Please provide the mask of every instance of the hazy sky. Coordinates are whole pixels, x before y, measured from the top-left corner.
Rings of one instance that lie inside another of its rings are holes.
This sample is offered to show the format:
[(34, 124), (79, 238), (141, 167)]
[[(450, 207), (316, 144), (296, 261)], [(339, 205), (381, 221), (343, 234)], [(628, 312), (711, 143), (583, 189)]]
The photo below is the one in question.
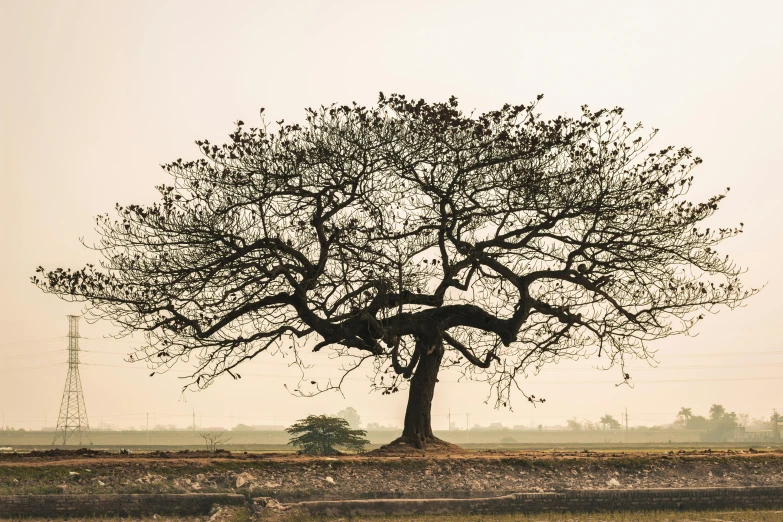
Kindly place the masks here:
[[(746, 281), (767, 287), (744, 308), (702, 321), (698, 336), (658, 342), (660, 368), (632, 371), (636, 388), (615, 387), (619, 373), (594, 371), (592, 360), (549, 368), (525, 383), (525, 389), (548, 400), (536, 409), (517, 399), (513, 413), (484, 404), (486, 385), (456, 382), (456, 375), (443, 374), (434, 399), (434, 428), (445, 428), (449, 408), (462, 426), (469, 411), (472, 423), (557, 424), (572, 416), (593, 419), (628, 408), (631, 424), (668, 423), (682, 405), (704, 415), (712, 402), (755, 416), (769, 416), (773, 407), (783, 408), (783, 343), (781, 339), (781, 212), (783, 189), (780, 154), (783, 146), (783, 2), (699, 2), (385, 1), (324, 2), (68, 1), (1, 0), (0, 25), (0, 224), (0, 411), (7, 424), (31, 429), (55, 422), (65, 376), (67, 314), (79, 314), (80, 307), (41, 293), (28, 280), (37, 265), (77, 268), (96, 259), (78, 240), (93, 238), (93, 217), (121, 203), (149, 203), (156, 195), (153, 186), (168, 180), (158, 164), (197, 156), (196, 138), (222, 143), (238, 118), (256, 124), (260, 107), (265, 107), (268, 120), (303, 121), (303, 108), (332, 102), (373, 104), (380, 90), (436, 101), (456, 94), (464, 109), (492, 110), (506, 103), (525, 103), (544, 92), (543, 115), (578, 114), (580, 105), (625, 107), (628, 121), (662, 129), (654, 145), (689, 145), (706, 161), (695, 172), (694, 198), (732, 188), (714, 223), (732, 226), (744, 221), (745, 233), (722, 248), (749, 269)], [(305, 399), (290, 397), (282, 386), (297, 380), (284, 361), (265, 359), (244, 370), (241, 382), (225, 379), (203, 392), (181, 396), (177, 374), (155, 375), (122, 361), (122, 353), (133, 341), (100, 340), (112, 327), (82, 322), (82, 377), (91, 424), (142, 425), (148, 411), (158, 423), (186, 425), (194, 408), (204, 426), (284, 423), (310, 413), (331, 413), (352, 404), (366, 421), (401, 424), (406, 396), (370, 394), (366, 379), (351, 380), (344, 393)], [(325, 375), (330, 369), (314, 368), (313, 375)]]

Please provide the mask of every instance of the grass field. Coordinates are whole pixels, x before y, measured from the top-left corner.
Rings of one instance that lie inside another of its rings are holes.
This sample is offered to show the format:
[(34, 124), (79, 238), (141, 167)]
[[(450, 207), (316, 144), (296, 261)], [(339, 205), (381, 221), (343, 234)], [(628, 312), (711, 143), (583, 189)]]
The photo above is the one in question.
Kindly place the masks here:
[[(767, 440), (730, 443), (702, 442), (703, 433), (697, 430), (666, 430), (654, 431), (632, 430), (628, 432), (599, 430), (587, 431), (555, 430), (551, 431), (523, 430), (470, 430), (469, 434), (464, 431), (458, 432), (436, 431), (435, 435), (442, 439), (470, 449), (479, 450), (493, 449), (502, 450), (545, 449), (555, 447), (577, 449), (625, 448), (631, 450), (646, 448), (671, 449), (724, 448), (781, 446), (783, 442)], [(156, 450), (203, 449), (204, 445), (200, 435), (201, 431), (115, 431), (93, 430), (91, 437), (93, 449), (117, 449), (121, 447), (137, 450)], [(229, 431), (224, 434), (231, 439), (221, 447), (235, 451), (252, 451), (265, 450), (283, 451), (293, 449), (287, 445), (290, 437), (284, 430), (273, 430)], [(51, 431), (0, 431), (0, 447), (11, 447), (17, 449), (50, 448), (55, 434)], [(367, 437), (371, 443), (370, 449), (393, 440), (401, 434), (399, 430), (368, 431)]]

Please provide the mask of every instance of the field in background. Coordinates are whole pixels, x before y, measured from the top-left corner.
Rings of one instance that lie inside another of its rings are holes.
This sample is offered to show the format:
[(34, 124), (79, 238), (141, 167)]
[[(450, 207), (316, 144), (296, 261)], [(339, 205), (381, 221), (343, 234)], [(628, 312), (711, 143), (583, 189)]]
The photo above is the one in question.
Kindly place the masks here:
[[(696, 430), (569, 431), (507, 430), (462, 430), (458, 431), (436, 431), (435, 436), (469, 449), (483, 450), (490, 449), (550, 449), (554, 447), (597, 449), (617, 448), (634, 449), (652, 449), (782, 447), (783, 442), (766, 440), (731, 443), (701, 442), (701, 432)], [(93, 448), (98, 449), (126, 448), (140, 450), (171, 449), (204, 449), (204, 442), (200, 435), (201, 431), (108, 431), (94, 430), (91, 435)], [(282, 430), (270, 431), (228, 431), (222, 432), (229, 440), (219, 447), (235, 451), (289, 451), (289, 435)], [(20, 450), (49, 447), (54, 437), (53, 431), (0, 431), (0, 447), (9, 447)], [(371, 449), (390, 442), (400, 435), (400, 430), (368, 431)]]
[[(574, 442), (592, 444), (615, 443), (687, 443), (700, 442), (702, 432), (695, 430), (632, 430), (627, 432), (620, 430), (595, 431), (545, 430), (510, 430), (435, 431), (435, 436), (456, 444), (489, 444), (510, 443), (535, 444), (570, 443)], [(174, 431), (114, 431), (92, 430), (92, 439), (94, 444), (107, 445), (123, 445), (188, 446), (201, 444), (202, 440), (199, 434), (210, 430), (206, 428), (193, 431), (178, 430)], [(221, 431), (236, 445), (253, 444), (287, 444), (289, 437), (288, 433), (280, 429), (274, 430)], [(0, 445), (29, 444), (50, 444), (54, 436), (54, 431), (0, 431)], [(367, 437), (372, 444), (386, 444), (399, 437), (401, 430), (367, 431)]]

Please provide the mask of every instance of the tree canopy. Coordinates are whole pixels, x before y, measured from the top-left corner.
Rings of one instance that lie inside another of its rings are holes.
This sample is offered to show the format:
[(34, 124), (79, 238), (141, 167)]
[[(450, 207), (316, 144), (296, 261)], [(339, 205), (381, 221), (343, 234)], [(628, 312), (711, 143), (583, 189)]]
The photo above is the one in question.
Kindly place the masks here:
[[(196, 362), (189, 384), (202, 389), (223, 373), (240, 379), (239, 365), (265, 352), (289, 351), (300, 362), (304, 350), (326, 350), (345, 359), (345, 375), (369, 365), (372, 386), (386, 395), (410, 386), (403, 436), (420, 446), (432, 438), (430, 410), (439, 368), (456, 366), (466, 377), (486, 381), (497, 406), (508, 406), (515, 391), (532, 402), (544, 400), (523, 389), (520, 380), (551, 362), (593, 355), (620, 369), (620, 381), (629, 382), (624, 363), (631, 358), (648, 358), (650, 341), (690, 331), (697, 321), (720, 306), (735, 308), (754, 292), (739, 281), (743, 270), (715, 250), (719, 243), (742, 232), (742, 226), (703, 227), (726, 195), (725, 191), (696, 204), (686, 199), (693, 180), (692, 169), (702, 161), (686, 147), (649, 150), (653, 136), (623, 122), (621, 108), (594, 111), (584, 106), (579, 116), (544, 119), (536, 112), (536, 104), (509, 105), (481, 114), (463, 114), (454, 97), (440, 104), (381, 94), (377, 106), (333, 105), (307, 110), (304, 124), (249, 127), (239, 120), (226, 145), (197, 141), (202, 158), (163, 165), (172, 182), (160, 186), (161, 201), (150, 205), (116, 205), (116, 217), (98, 216), (100, 267), (47, 271), (40, 266), (33, 280), (44, 291), (87, 302), (88, 313), (121, 326), (124, 333), (144, 331), (147, 343), (133, 357), (162, 372), (180, 360)], [(341, 386), (342, 380), (324, 383), (305, 379), (292, 392), (307, 396)]]
[(607, 413), (607, 414), (600, 418), (599, 424), (605, 429), (608, 430), (613, 430), (620, 429), (622, 426), (620, 422), (616, 420), (613, 416)]
[(345, 419), (352, 428), (358, 428), (361, 423), (361, 418), (358, 412), (352, 407), (349, 406), (344, 409), (337, 412), (336, 416)]
[(710, 407), (709, 414), (709, 418), (699, 415), (694, 415), (691, 408), (687, 407), (682, 407), (678, 413), (673, 424), (674, 426), (686, 429), (701, 430), (705, 432), (702, 436), (703, 440), (710, 441), (725, 441), (732, 437), (736, 428), (740, 425), (740, 416), (733, 412), (728, 412), (723, 405), (718, 404), (714, 404)]
[(350, 451), (361, 452), (370, 441), (363, 438), (367, 433), (362, 430), (353, 430), (345, 419), (323, 415), (311, 415), (306, 418), (298, 421), (285, 430), (293, 436), (288, 444), (301, 448), (301, 452), (310, 455), (331, 455), (340, 453), (339, 448)]

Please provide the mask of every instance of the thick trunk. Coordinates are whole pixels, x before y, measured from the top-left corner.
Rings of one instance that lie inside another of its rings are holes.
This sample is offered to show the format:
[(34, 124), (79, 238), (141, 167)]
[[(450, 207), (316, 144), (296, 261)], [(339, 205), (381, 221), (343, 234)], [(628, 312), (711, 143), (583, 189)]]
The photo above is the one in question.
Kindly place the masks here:
[(431, 407), (438, 373), (444, 352), (442, 342), (436, 342), (422, 347), (422, 352), (411, 381), (402, 437), (419, 448), (423, 448), (428, 440), (435, 440), (431, 425)]

